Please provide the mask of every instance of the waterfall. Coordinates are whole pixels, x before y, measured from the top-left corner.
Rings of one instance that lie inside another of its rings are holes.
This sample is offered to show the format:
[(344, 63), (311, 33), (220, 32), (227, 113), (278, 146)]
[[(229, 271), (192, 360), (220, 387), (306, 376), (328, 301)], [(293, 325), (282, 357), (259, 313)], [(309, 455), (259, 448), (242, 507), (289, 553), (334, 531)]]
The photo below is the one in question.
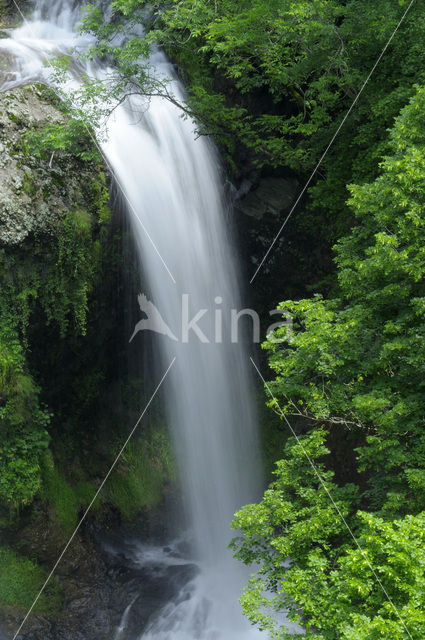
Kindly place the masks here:
[[(199, 565), (199, 573), (149, 624), (140, 637), (146, 640), (245, 640), (261, 635), (244, 620), (237, 601), (246, 577), (245, 568), (233, 560), (227, 548), (231, 535), (229, 524), (236, 509), (257, 497), (259, 478), (258, 452), (248, 355), (242, 343), (231, 343), (229, 332), (231, 309), (240, 309), (237, 268), (222, 191), (222, 183), (216, 151), (208, 140), (195, 137), (193, 121), (182, 118), (179, 109), (169, 101), (154, 96), (148, 105), (143, 97), (132, 97), (116, 109), (108, 121), (108, 137), (99, 141), (123, 193), (145, 281), (149, 283), (147, 294), (177, 340), (163, 334), (156, 339), (158, 371), (162, 371), (176, 358), (164, 385), (168, 422), (177, 455), (186, 515), (192, 533), (194, 562)], [(82, 36), (75, 36), (74, 29), (78, 14), (70, 0), (39, 1), (33, 19), (13, 32), (10, 39), (0, 41), (0, 49), (6, 49), (16, 60), (3, 89), (38, 80), (48, 80), (49, 70), (42, 66), (43, 59), (56, 52), (87, 43)], [(156, 52), (151, 59), (157, 74), (173, 78), (173, 69), (161, 52)], [(198, 312), (202, 315), (198, 323), (202, 336), (190, 330), (188, 340), (184, 334), (185, 316), (194, 317)], [(179, 100), (185, 99), (177, 79), (172, 79), (172, 91)], [(101, 67), (89, 71), (101, 76)]]

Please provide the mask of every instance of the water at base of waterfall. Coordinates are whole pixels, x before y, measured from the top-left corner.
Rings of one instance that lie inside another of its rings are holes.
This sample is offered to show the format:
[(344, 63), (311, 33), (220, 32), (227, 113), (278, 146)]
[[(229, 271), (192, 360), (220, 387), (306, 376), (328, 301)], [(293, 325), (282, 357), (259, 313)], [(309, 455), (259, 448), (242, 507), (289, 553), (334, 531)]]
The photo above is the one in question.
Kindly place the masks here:
[[(222, 586), (220, 577), (224, 572), (217, 566), (214, 572), (209, 569), (205, 571), (181, 550), (189, 548), (179, 539), (165, 546), (142, 543), (136, 540), (129, 541), (119, 548), (108, 547), (109, 554), (123, 555), (133, 567), (145, 571), (146, 581), (149, 585), (149, 603), (142, 597), (134, 596), (125, 610), (120, 624), (113, 640), (195, 640), (215, 640), (223, 638), (231, 640), (253, 640), (259, 637), (259, 632), (248, 625), (242, 628), (239, 621), (235, 620), (235, 627), (228, 626), (224, 637), (221, 623), (223, 619), (232, 620), (235, 608), (232, 599), (225, 602), (218, 590)], [(143, 615), (146, 604), (152, 612), (142, 634), (137, 629), (138, 616)]]

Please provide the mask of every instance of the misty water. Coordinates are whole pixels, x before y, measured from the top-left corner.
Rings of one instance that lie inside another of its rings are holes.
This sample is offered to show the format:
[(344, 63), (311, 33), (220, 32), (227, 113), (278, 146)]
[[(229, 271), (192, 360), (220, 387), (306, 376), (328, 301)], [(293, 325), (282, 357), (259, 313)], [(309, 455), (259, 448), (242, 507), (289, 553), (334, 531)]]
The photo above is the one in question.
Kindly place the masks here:
[[(261, 484), (249, 357), (243, 342), (229, 343), (230, 308), (240, 308), (237, 262), (229, 228), (229, 212), (223, 198), (223, 181), (215, 148), (206, 138), (196, 138), (193, 121), (182, 118), (179, 108), (166, 99), (154, 97), (148, 102), (141, 96), (131, 97), (117, 108), (107, 121), (107, 134), (99, 137), (102, 150), (113, 172), (130, 222), (144, 280), (148, 282), (147, 299), (153, 302), (177, 340), (164, 334), (157, 338), (156, 368), (151, 377), (159, 380), (169, 365), (173, 364), (163, 386), (167, 419), (177, 456), (184, 506), (181, 520), (187, 525), (190, 553), (180, 561), (197, 565), (197, 574), (185, 582), (169, 601), (158, 607), (139, 637), (148, 640), (248, 640), (263, 636), (249, 625), (242, 615), (238, 600), (247, 577), (247, 569), (233, 559), (227, 547), (231, 538), (230, 523), (234, 512), (242, 505), (255, 499)], [(39, 0), (32, 18), (0, 43), (11, 56), (11, 70), (3, 90), (36, 81), (50, 82), (51, 69), (43, 63), (49, 56), (68, 51), (72, 46), (87, 47), (91, 40), (75, 32), (80, 10), (67, 0), (53, 2)], [(151, 61), (159, 77), (171, 78), (170, 90), (178, 100), (184, 101), (183, 89), (174, 77), (173, 68), (161, 52), (155, 52)], [(165, 566), (178, 562), (175, 556), (140, 544), (138, 560)], [(182, 314), (192, 318), (201, 309), (207, 309), (199, 323), (208, 343), (191, 331), (188, 340), (182, 340)], [(65, 86), (68, 91), (78, 86), (78, 73), (87, 72), (100, 78), (108, 71), (93, 62), (89, 68), (78, 70)], [(125, 640), (127, 620), (133, 605), (130, 601), (115, 638)], [(222, 327), (222, 342), (217, 334), (217, 321)]]

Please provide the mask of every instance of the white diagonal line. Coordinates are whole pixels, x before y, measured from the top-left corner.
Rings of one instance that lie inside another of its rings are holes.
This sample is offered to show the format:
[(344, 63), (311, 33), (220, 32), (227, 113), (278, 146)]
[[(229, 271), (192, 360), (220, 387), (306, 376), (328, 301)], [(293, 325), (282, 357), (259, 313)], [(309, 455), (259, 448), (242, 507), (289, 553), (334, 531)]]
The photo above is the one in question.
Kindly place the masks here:
[(336, 511), (348, 531), (356, 546), (372, 572), (377, 582), (384, 594), (403, 626), (410, 639), (413, 639), (404, 621), (399, 612), (369, 560), (354, 534), (337, 504), (335, 502), (322, 477), (313, 461), (304, 447), (302, 442), (296, 433), (279, 404), (277, 400), (252, 357), (250, 357), (251, 362), (271, 397), (275, 402), (282, 417), (286, 423), (308, 461)]
[(48, 576), (15, 634), (12, 639), (15, 640), (20, 632), (40, 597), (44, 591), (65, 554), (72, 542), (98, 496), (102, 490), (105, 484), (118, 462), (140, 423), (174, 363), (177, 357), (174, 357), (161, 379), (126, 440), (114, 461), (80, 520)]
[(264, 256), (251, 279), (249, 284), (252, 284), (278, 239), (286, 225), (317, 172), (338, 135), (355, 106), (369, 81), (387, 50), (393, 39), (406, 17), (415, 0), (411, 1), (391, 35), (371, 70), (354, 100), (337, 129), (331, 140), (318, 162), (312, 173), (298, 197), (285, 219), (278, 232)]
[[(107, 166), (133, 214), (138, 223), (140, 224), (143, 230), (174, 284), (176, 284), (176, 280), (167, 265), (155, 243), (142, 221), (139, 217), (135, 208), (128, 196), (115, 171), (86, 122), (84, 113), (80, 107), (76, 108), (82, 116), (81, 120), (91, 139), (94, 144), (103, 158)], [(31, 25), (26, 18), (15, 0), (12, 0), (14, 5), (25, 23), (29, 29), (34, 39), (37, 39)], [(46, 63), (54, 70), (56, 70), (49, 59), (46, 54)]]

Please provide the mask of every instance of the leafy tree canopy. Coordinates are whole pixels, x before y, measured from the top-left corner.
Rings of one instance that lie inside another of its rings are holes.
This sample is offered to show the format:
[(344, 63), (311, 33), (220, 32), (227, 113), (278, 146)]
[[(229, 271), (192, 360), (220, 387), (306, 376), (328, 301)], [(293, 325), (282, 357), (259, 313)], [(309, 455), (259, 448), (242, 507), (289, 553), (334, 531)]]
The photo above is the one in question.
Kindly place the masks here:
[[(150, 95), (172, 93), (154, 77), (148, 59), (152, 47), (160, 44), (183, 69), (187, 79), (189, 112), (197, 118), (200, 133), (212, 133), (227, 152), (230, 162), (245, 148), (257, 166), (285, 167), (300, 172), (309, 172), (317, 162), (390, 37), (407, 6), (407, 1), (379, 0), (371, 3), (367, 0), (296, 0), (181, 0), (147, 3), (142, 0), (114, 0), (112, 13), (107, 22), (97, 4), (88, 5), (83, 28), (98, 37), (91, 54), (111, 57), (120, 71), (121, 83), (116, 98), (124, 88)], [(332, 177), (316, 186), (315, 201), (336, 213), (344, 206), (346, 183), (350, 180), (361, 181), (375, 177), (377, 161), (385, 151), (386, 130), (411, 96), (413, 82), (425, 82), (423, 41), (425, 36), (425, 6), (416, 2), (395, 37), (328, 157), (324, 167), (332, 169)], [(144, 25), (146, 37), (140, 38), (140, 22)]]
[[(320, 459), (330, 452), (325, 445), (326, 431), (315, 430), (297, 442), (292, 438), (288, 441), (284, 459), (277, 463), (274, 481), (266, 492), (260, 504), (246, 506), (236, 514), (233, 526), (243, 534), (234, 539), (232, 544), (236, 557), (248, 564), (257, 563), (260, 568), (251, 578), (241, 599), (243, 610), (252, 622), (268, 632), (271, 639), (305, 638), (311, 640), (420, 640), (425, 634), (425, 549), (425, 513), (407, 516), (403, 519), (388, 521), (374, 514), (355, 510), (358, 502), (355, 486), (338, 487), (333, 480), (333, 472), (328, 471)], [(301, 624), (305, 631), (277, 621), (287, 614), (290, 622)], [(306, 457), (306, 452), (315, 466), (315, 472)], [(354, 540), (342, 518), (353, 531)]]
[[(289, 637), (266, 611), (290, 611), (290, 617), (305, 626), (305, 637), (317, 640), (392, 638), (420, 640), (425, 632), (423, 532), (425, 503), (424, 366), (425, 255), (423, 245), (425, 214), (425, 88), (417, 87), (415, 95), (397, 119), (389, 140), (390, 154), (381, 162), (381, 174), (373, 183), (351, 187), (351, 204), (357, 223), (349, 234), (336, 245), (339, 297), (325, 300), (318, 296), (312, 299), (283, 302), (281, 308), (294, 314), (296, 329), (291, 342), (283, 345), (271, 339), (264, 345), (270, 356), (270, 365), (277, 377), (269, 384), (274, 395), (269, 404), (289, 415), (303, 416), (310, 430), (300, 443), (289, 440), (284, 459), (277, 464), (276, 477), (260, 504), (247, 506), (236, 515), (234, 525), (243, 534), (232, 543), (238, 557), (248, 563), (255, 562), (260, 566), (241, 600), (249, 619), (270, 631), (273, 638)], [(336, 483), (324, 457), (344, 432), (348, 432), (355, 452), (354, 484)], [(305, 450), (316, 465), (320, 480), (305, 457)], [(346, 520), (362, 550), (357, 547), (341, 517)]]

